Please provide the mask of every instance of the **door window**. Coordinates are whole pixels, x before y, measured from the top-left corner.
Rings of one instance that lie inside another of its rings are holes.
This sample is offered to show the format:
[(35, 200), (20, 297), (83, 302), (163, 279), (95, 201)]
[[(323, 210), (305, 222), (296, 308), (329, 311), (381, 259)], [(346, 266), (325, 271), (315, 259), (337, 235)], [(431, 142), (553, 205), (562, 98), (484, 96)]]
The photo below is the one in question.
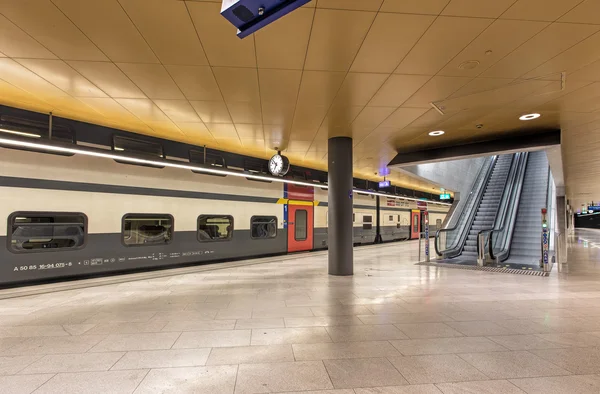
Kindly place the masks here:
[(294, 237), (296, 241), (303, 241), (307, 239), (308, 225), (307, 226), (308, 212), (305, 210), (297, 210), (295, 214), (295, 232)]
[(415, 233), (419, 232), (419, 216), (417, 215), (413, 215), (413, 233)]

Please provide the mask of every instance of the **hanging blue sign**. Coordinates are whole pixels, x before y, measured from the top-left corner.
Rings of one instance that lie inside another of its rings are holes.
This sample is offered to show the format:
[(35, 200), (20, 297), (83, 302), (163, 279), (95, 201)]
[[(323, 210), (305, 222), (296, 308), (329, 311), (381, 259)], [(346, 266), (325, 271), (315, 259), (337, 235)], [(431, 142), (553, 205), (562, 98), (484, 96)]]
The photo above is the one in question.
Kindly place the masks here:
[(444, 194), (440, 194), (440, 200), (447, 200), (451, 199), (451, 195), (448, 193), (442, 193)]
[(380, 190), (382, 188), (386, 188), (391, 186), (391, 181), (387, 180), (385, 181), (383, 181), (379, 182), (379, 186)]

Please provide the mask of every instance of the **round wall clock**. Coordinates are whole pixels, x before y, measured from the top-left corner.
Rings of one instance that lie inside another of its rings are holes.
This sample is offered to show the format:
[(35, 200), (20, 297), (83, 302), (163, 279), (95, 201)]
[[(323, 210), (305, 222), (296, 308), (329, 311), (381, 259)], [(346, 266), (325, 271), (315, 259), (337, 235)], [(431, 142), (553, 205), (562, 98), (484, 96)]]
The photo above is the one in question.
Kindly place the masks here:
[(290, 165), (289, 159), (278, 152), (270, 159), (269, 164), (269, 170), (273, 175), (278, 176), (284, 176), (289, 171)]

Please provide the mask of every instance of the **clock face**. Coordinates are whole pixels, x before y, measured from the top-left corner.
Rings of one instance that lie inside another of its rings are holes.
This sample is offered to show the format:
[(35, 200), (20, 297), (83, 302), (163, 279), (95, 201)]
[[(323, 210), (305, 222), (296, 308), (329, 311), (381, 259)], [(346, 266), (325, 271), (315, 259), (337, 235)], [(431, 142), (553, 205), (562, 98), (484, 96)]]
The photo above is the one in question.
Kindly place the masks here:
[(273, 156), (270, 160), (269, 164), (269, 168), (270, 172), (274, 175), (279, 175), (282, 173), (284, 165), (284, 161), (282, 156), (277, 154)]

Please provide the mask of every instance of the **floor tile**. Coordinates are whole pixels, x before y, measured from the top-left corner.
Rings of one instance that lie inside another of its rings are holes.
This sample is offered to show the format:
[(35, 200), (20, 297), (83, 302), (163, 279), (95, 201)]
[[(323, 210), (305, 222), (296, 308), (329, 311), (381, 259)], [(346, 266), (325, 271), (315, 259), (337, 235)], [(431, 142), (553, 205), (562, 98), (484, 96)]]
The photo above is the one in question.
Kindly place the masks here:
[(219, 310), (215, 318), (216, 319), (226, 319), (224, 320), (233, 319), (250, 319), (252, 316), (252, 311), (248, 309), (223, 309)]
[(362, 325), (358, 326), (346, 326), (326, 327), (327, 332), (333, 341), (334, 342), (369, 341), (376, 341), (400, 339), (407, 339), (408, 337), (393, 325)]
[(534, 354), (556, 365), (569, 371), (574, 374), (596, 374), (600, 373), (600, 348), (596, 347), (583, 348), (575, 347), (559, 349), (540, 349), (530, 351)]
[(260, 363), (291, 362), (295, 361), (291, 345), (271, 345), (267, 346), (252, 346), (238, 347), (216, 348), (212, 349), (206, 365), (220, 365), (237, 364)]
[(307, 317), (314, 316), (310, 308), (308, 307), (291, 307), (287, 308), (277, 308), (258, 310), (253, 310), (252, 314), (252, 318), (274, 318), (281, 317), (279, 318), (292, 317)]
[(339, 326), (359, 325), (363, 325), (362, 321), (358, 317), (354, 316), (323, 316), (319, 317), (308, 317), (286, 318), (284, 319), (286, 327), (290, 328), (301, 327), (316, 327)]
[(54, 376), (51, 374), (44, 374), (42, 375), (28, 375), (6, 376), (0, 376), (0, 392), (8, 394), (30, 394)]
[(285, 394), (355, 394), (354, 390), (350, 389), (334, 389), (332, 390), (320, 390), (312, 391), (314, 390), (309, 391), (293, 392), (285, 392)]
[(97, 324), (86, 332), (84, 333), (87, 335), (130, 334), (141, 333), (149, 333), (160, 332), (167, 322), (161, 321), (151, 321), (140, 323), (122, 322), (101, 323)]
[(85, 323), (102, 323), (125, 322), (147, 322), (157, 313), (152, 311), (146, 312), (125, 311), (123, 312), (102, 312), (98, 313), (91, 317), (86, 320)]
[(390, 357), (389, 360), (402, 374), (410, 384), (438, 383), (488, 379), (485, 375), (456, 355), (426, 355), (422, 356), (414, 356)]
[(132, 393), (148, 372), (147, 370), (135, 370), (131, 371), (117, 371), (95, 372), (61, 373), (56, 375), (37, 390), (35, 394), (55, 394), (78, 393), (86, 393), (90, 392), (106, 394), (119, 394)]
[(91, 329), (95, 327), (97, 325), (92, 323), (93, 324), (67, 324), (63, 325), (64, 330), (70, 334), (71, 335), (82, 335), (88, 333)]
[(206, 321), (180, 321), (170, 322), (166, 324), (162, 330), (164, 332), (168, 332), (172, 331), (176, 332), (189, 331), (222, 330), (230, 330), (234, 329), (236, 322), (235, 320), (208, 320)]
[(171, 348), (180, 335), (181, 333), (164, 332), (166, 333), (151, 333), (129, 334), (115, 334), (109, 335), (89, 351), (91, 352), (129, 351), (138, 350), (144, 350), (167, 349)]
[(214, 320), (218, 312), (217, 310), (205, 311), (198, 311), (188, 310), (186, 311), (162, 311), (156, 312), (154, 316), (152, 317), (152, 321), (183, 321), (206, 320)]
[(436, 386), (432, 384), (426, 384), (422, 385), (398, 386), (381, 387), (377, 388), (355, 388), (355, 394), (441, 394), (442, 392), (436, 388)]
[(237, 366), (209, 366), (207, 367), (171, 368), (157, 369), (152, 369), (147, 375), (135, 392), (135, 394), (158, 393), (191, 393), (232, 394), (234, 389), (236, 378)]
[(568, 371), (557, 366), (527, 351), (511, 351), (508, 352), (473, 353), (461, 354), (460, 357), (484, 373), (492, 379), (509, 379), (513, 378), (564, 375), (570, 375)]
[(77, 372), (107, 371), (126, 353), (120, 352), (111, 352), (109, 353), (93, 353), (71, 354), (66, 354), (48, 355), (44, 356), (21, 371), (21, 374), (39, 374), (46, 373)]
[(256, 319), (238, 319), (235, 325), (235, 329), (243, 329), (276, 328), (285, 328), (284, 318), (258, 318)]
[(34, 362), (40, 359), (43, 356), (39, 355), (37, 356), (18, 356), (0, 357), (0, 376), (5, 375), (12, 375), (16, 374), (23, 369)]
[(578, 375), (576, 376), (561, 376), (518, 379), (510, 379), (511, 382), (529, 394), (546, 394), (550, 393), (581, 394), (595, 394), (600, 393), (600, 377), (597, 375)]
[(311, 328), (293, 328), (271, 329), (253, 329), (251, 344), (256, 345), (294, 344), (309, 343), (320, 343), (331, 342), (331, 339), (324, 327), (313, 327)]
[(37, 326), (0, 326), (0, 337), (6, 338), (11, 337), (46, 337), (67, 336), (71, 335), (60, 325), (41, 325)]
[(389, 314), (367, 315), (358, 315), (358, 316), (364, 324), (384, 324), (407, 323), (430, 322), (442, 322), (453, 321), (450, 317), (440, 313), (402, 313), (400, 314)]
[(417, 339), (390, 341), (394, 347), (398, 349), (403, 355), (415, 355), (438, 354), (457, 353), (480, 352), (503, 351), (507, 349), (487, 338), (481, 337), (457, 337), (455, 338), (445, 338)]
[(83, 353), (89, 350), (95, 345), (105, 338), (105, 336), (90, 335), (88, 336), (47, 337), (37, 337), (27, 338), (1, 353), (4, 355), (26, 355), (76, 353)]
[(399, 356), (400, 354), (388, 341), (378, 341), (370, 342), (350, 342), (330, 343), (308, 344), (296, 344), (292, 346), (296, 360), (300, 361), (307, 360), (347, 359), (352, 358), (360, 358), (383, 357)]
[(598, 336), (593, 333), (556, 333), (552, 334), (538, 334), (537, 336), (543, 339), (560, 345), (569, 346), (583, 347), (590, 346), (600, 346), (600, 336)]
[(525, 392), (517, 387), (509, 381), (505, 380), (487, 380), (485, 381), (476, 381), (452, 383), (442, 383), (435, 385), (445, 394), (526, 394)]
[(506, 336), (491, 336), (489, 339), (511, 350), (527, 350), (538, 349), (561, 348), (566, 346), (545, 340), (535, 335), (508, 335)]
[(182, 333), (178, 340), (173, 344), (173, 349), (194, 348), (223, 347), (246, 346), (250, 345), (251, 330), (230, 330), (228, 331), (206, 331), (186, 332)]
[(393, 386), (409, 384), (404, 378), (386, 358), (366, 358), (362, 359), (349, 359), (325, 360), (324, 363), (328, 373), (335, 388), (375, 387), (378, 386)]
[(206, 364), (211, 349), (205, 348), (200, 349), (185, 349), (163, 350), (129, 351), (110, 369), (113, 370), (145, 369), (154, 368), (189, 367), (202, 366)]
[(343, 305), (341, 306), (312, 307), (310, 308), (312, 312), (313, 312), (314, 316), (346, 316), (367, 315), (372, 313), (366, 306), (358, 305)]
[(259, 364), (243, 364), (239, 366), (235, 394), (267, 393), (291, 391), (300, 391), (333, 389), (333, 386), (322, 362), (316, 361), (314, 362), (271, 363)]
[(399, 329), (411, 339), (439, 338), (456, 337), (460, 337), (464, 335), (444, 323), (409, 323), (405, 324), (396, 324), (395, 326)]
[(515, 334), (515, 332), (511, 330), (501, 326), (491, 321), (470, 321), (466, 322), (447, 322), (446, 324), (465, 335), (470, 337), (483, 336), (508, 335)]

